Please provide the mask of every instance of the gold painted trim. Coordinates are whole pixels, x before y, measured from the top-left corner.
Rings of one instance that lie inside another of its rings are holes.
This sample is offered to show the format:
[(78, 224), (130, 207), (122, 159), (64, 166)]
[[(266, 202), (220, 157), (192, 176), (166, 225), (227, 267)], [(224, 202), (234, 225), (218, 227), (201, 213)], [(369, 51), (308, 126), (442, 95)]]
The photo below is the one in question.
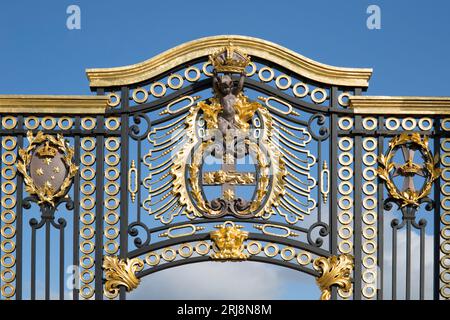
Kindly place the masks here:
[(372, 74), (372, 68), (345, 68), (326, 65), (305, 57), (295, 52), (271, 42), (252, 37), (233, 35), (221, 35), (198, 39), (182, 44), (141, 63), (121, 67), (109, 68), (86, 69), (86, 73), (92, 87), (106, 87), (133, 84), (152, 78), (186, 62), (202, 57), (208, 56), (231, 43), (235, 47), (253, 57), (262, 58), (277, 64), (302, 76), (320, 82), (332, 85), (363, 87), (368, 87), (368, 82)]
[(18, 114), (22, 113), (43, 114), (49, 113), (56, 114), (104, 114), (108, 106), (108, 96), (59, 95), (0, 95), (0, 113), (11, 113)]
[(413, 96), (350, 96), (349, 98), (350, 106), (356, 114), (388, 114), (392, 115), (397, 114), (413, 115), (420, 114), (418, 115), (450, 114), (450, 97), (435, 97)]

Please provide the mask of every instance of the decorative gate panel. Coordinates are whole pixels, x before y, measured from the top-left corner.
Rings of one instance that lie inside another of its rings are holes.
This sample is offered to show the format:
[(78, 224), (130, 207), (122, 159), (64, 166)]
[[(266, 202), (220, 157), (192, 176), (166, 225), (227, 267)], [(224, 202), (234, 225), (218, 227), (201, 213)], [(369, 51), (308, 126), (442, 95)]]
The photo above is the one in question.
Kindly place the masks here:
[(169, 268), (202, 261), (255, 261), (274, 264), (304, 272), (316, 278), (324, 299), (445, 299), (449, 298), (448, 217), (448, 118), (450, 99), (418, 97), (371, 97), (361, 95), (367, 88), (372, 69), (338, 68), (318, 63), (270, 42), (242, 36), (216, 36), (186, 43), (140, 64), (112, 69), (88, 69), (87, 73), (94, 96), (0, 96), (2, 148), (1, 203), (1, 296), (6, 299), (126, 299), (127, 292), (136, 288), (144, 276)]

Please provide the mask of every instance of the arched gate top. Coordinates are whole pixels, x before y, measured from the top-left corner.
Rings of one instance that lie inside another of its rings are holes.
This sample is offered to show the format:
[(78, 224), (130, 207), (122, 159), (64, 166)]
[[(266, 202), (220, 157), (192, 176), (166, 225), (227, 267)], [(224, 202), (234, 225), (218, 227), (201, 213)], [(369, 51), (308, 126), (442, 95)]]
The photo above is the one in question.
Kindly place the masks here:
[(305, 57), (293, 51), (271, 42), (253, 37), (233, 35), (218, 35), (194, 40), (177, 46), (143, 62), (123, 67), (87, 69), (86, 73), (92, 87), (108, 87), (134, 84), (151, 78), (189, 61), (208, 56), (214, 52), (231, 43), (251, 56), (267, 60), (277, 64), (300, 75), (316, 81), (332, 85), (336, 85), (356, 87), (368, 87), (368, 82), (372, 74), (372, 68), (346, 68), (327, 65)]

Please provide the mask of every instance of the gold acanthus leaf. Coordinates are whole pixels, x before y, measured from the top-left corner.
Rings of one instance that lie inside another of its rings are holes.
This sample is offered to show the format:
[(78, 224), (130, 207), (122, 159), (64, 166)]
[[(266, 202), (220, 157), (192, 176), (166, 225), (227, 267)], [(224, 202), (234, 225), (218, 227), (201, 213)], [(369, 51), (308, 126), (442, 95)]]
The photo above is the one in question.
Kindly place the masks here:
[(142, 270), (144, 266), (144, 262), (140, 258), (126, 259), (120, 259), (116, 256), (105, 256), (103, 262), (102, 266), (105, 271), (105, 293), (110, 297), (116, 296), (119, 292), (120, 286), (124, 286), (128, 292), (138, 287), (140, 280), (136, 277), (136, 273)]
[(313, 268), (321, 273), (321, 274), (316, 280), (321, 291), (321, 300), (330, 300), (331, 296), (331, 290), (332, 286), (337, 286), (347, 293), (351, 290), (351, 273), (354, 267), (353, 259), (352, 255), (344, 254), (338, 256), (322, 257), (316, 258), (313, 263)]

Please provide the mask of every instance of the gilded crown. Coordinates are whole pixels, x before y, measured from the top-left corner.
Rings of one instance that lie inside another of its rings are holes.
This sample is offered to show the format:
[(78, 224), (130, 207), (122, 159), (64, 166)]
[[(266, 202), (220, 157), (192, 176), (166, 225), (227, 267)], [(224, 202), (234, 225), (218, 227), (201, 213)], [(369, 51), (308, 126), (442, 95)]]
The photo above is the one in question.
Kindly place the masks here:
[(209, 59), (212, 65), (217, 72), (230, 73), (242, 73), (251, 61), (249, 56), (241, 51), (231, 45), (225, 47), (209, 56)]
[(37, 155), (41, 157), (53, 157), (55, 156), (57, 151), (54, 147), (50, 146), (48, 141), (46, 141), (46, 143), (36, 151)]

